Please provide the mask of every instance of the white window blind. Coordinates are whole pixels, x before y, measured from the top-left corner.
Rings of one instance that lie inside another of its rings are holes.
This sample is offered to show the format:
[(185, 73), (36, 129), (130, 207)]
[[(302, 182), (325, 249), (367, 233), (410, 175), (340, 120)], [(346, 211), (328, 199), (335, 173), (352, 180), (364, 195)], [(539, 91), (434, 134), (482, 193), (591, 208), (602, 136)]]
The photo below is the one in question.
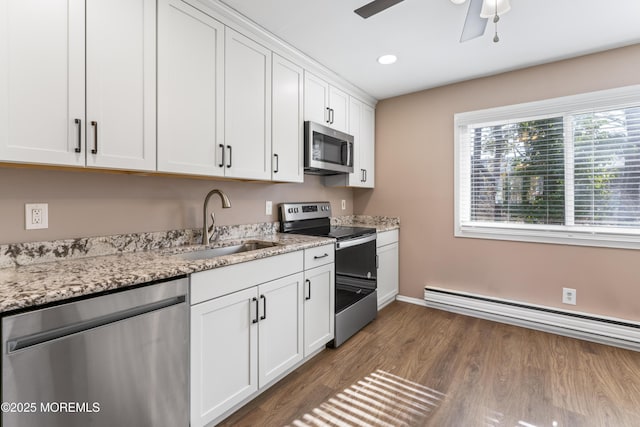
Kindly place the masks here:
[(614, 90), (456, 115), (456, 236), (640, 248), (640, 85)]

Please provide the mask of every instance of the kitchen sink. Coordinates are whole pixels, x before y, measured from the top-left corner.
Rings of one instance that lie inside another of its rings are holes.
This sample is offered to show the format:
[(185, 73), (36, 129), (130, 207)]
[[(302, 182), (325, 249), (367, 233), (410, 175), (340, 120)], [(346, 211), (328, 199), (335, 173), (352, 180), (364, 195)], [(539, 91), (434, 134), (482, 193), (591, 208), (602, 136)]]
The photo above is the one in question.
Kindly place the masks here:
[(186, 260), (199, 260), (212, 258), (227, 255), (252, 251), (274, 247), (279, 245), (278, 243), (263, 241), (250, 241), (240, 244), (224, 246), (212, 248), (207, 248), (179, 254), (178, 256)]

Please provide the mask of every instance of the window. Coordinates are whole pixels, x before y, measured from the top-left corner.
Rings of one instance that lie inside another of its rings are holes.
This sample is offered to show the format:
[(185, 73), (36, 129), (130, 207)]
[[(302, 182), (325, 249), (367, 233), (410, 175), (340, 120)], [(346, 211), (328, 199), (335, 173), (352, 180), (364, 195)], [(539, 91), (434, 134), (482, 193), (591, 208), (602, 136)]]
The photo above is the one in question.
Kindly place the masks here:
[(640, 85), (618, 89), (486, 110), (455, 114), (456, 162), (456, 236), (617, 247), (640, 248)]

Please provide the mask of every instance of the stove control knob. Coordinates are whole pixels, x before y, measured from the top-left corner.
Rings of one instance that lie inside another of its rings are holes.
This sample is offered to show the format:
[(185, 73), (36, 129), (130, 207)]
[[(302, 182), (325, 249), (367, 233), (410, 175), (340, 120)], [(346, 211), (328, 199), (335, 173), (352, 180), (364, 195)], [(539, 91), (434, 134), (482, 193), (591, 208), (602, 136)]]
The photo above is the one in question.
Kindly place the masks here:
[(294, 209), (295, 213), (298, 213), (299, 209), (300, 208), (296, 208)]
[(288, 213), (292, 213), (293, 212), (293, 208), (288, 208)]

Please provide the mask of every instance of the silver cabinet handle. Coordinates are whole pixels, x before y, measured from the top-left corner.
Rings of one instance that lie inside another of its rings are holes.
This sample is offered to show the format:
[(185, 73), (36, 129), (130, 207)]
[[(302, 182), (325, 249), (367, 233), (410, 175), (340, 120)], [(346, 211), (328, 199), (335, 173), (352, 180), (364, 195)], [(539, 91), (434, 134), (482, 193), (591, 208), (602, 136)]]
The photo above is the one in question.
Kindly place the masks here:
[(279, 169), (279, 158), (278, 154), (274, 154), (275, 162), (276, 160), (276, 165), (274, 171), (274, 173), (278, 173)]
[(228, 161), (227, 168), (231, 168), (232, 166), (232, 146), (228, 145), (227, 144), (227, 148), (229, 153), (229, 157)]
[(219, 164), (217, 165), (220, 167), (224, 167), (225, 160), (225, 149), (223, 144), (219, 144), (219, 148), (221, 149), (221, 160)]
[(334, 122), (334, 109), (329, 109), (330, 120), (330, 124), (333, 124)]
[(330, 124), (330, 109), (331, 108), (327, 107), (325, 109), (325, 122), (328, 124)]
[(253, 297), (252, 300), (252, 302), (255, 302), (255, 307), (256, 311), (255, 318), (251, 320), (253, 324), (258, 323), (258, 299), (255, 297)]
[(328, 253), (324, 253), (323, 255), (318, 256), (314, 256), (314, 258), (315, 260), (324, 258), (329, 256), (329, 254)]
[(305, 300), (310, 300), (311, 298), (311, 281), (308, 279), (306, 279), (305, 282), (307, 283), (308, 287), (308, 296), (305, 296)]
[(267, 301), (265, 296), (264, 295), (260, 295), (260, 300), (261, 298), (264, 302), (263, 303), (263, 314), (264, 315), (260, 316), (260, 320), (264, 320), (266, 319)]
[(77, 146), (74, 151), (77, 153), (81, 153), (82, 131), (81, 119), (75, 119), (74, 121), (78, 126), (78, 135)]
[(94, 147), (91, 151), (92, 154), (97, 154), (98, 152), (98, 123), (95, 121), (91, 121), (91, 125), (94, 129)]

